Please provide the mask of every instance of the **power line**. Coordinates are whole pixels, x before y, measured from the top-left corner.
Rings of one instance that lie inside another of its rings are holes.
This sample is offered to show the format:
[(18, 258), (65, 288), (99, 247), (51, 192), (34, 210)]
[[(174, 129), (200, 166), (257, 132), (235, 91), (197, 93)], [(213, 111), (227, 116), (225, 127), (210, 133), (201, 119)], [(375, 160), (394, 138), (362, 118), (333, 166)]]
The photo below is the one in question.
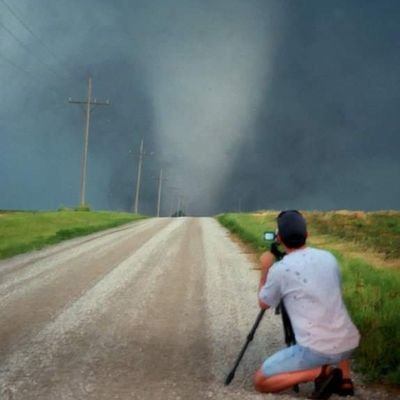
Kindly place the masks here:
[(9, 11), (20, 23), (35, 39), (39, 41), (42, 45), (54, 59), (58, 61), (59, 59), (45, 43), (32, 29), (28, 26), (9, 4), (4, 0), (0, 0), (6, 7)]
[(33, 53), (27, 45), (23, 42), (8, 28), (1, 22), (0, 23), (0, 27), (2, 27), (15, 41), (29, 53), (34, 55), (42, 64), (48, 68), (57, 76), (62, 77), (62, 76), (49, 65), (45, 63)]
[(29, 71), (15, 63), (0, 53), (0, 58), (8, 64), (13, 67), (16, 68), (22, 72), (25, 73), (29, 74), (33, 76)]
[(19, 39), (10, 29), (1, 22), (0, 21), (0, 25), (9, 35), (13, 37), (15, 41), (16, 41), (29, 52), (31, 52), (30, 51), (26, 44)]
[[(21, 66), (16, 63), (2, 54), (0, 52), (0, 60), (1, 60), (7, 64), (14, 68), (13, 72), (20, 72), (27, 81), (29, 76), (30, 77), (34, 79), (29, 79), (29, 83), (32, 85), (39, 87), (43, 90), (43, 84), (46, 83), (46, 89), (50, 90), (51, 92), (57, 96), (60, 94), (52, 87), (55, 85), (48, 84), (48, 82), (41, 77), (39, 77), (40, 81), (41, 82), (38, 82), (38, 77), (33, 74), (32, 72)], [(42, 82), (41, 84), (38, 83)]]

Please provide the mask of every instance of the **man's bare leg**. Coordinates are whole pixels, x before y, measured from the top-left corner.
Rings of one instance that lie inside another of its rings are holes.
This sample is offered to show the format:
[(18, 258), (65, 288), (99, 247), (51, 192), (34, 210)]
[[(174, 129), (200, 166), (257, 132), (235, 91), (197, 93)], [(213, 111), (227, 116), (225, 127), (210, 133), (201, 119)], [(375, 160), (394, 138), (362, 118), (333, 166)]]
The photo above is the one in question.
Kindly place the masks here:
[(349, 360), (344, 360), (340, 362), (338, 366), (342, 371), (343, 377), (343, 379), (351, 379), (351, 375), (350, 362)]
[(342, 370), (342, 376), (343, 374), (342, 382), (340, 386), (341, 390), (345, 392), (342, 394), (353, 395), (354, 393), (354, 386), (351, 377), (350, 361), (348, 360), (344, 360), (339, 363), (338, 367)]
[(257, 391), (265, 393), (272, 393), (279, 392), (286, 389), (290, 388), (295, 385), (306, 382), (313, 381), (321, 374), (322, 367), (318, 367), (313, 369), (298, 371), (290, 372), (278, 374), (268, 377), (264, 375), (261, 369), (256, 372), (254, 379), (254, 384)]

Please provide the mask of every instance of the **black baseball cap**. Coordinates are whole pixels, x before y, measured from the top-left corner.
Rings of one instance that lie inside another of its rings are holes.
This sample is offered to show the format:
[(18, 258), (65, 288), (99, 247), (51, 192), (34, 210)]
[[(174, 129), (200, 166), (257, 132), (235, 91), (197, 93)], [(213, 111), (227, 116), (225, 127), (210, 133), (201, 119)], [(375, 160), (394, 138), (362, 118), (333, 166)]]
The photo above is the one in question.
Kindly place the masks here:
[(288, 211), (283, 211), (277, 216), (278, 233), (283, 243), (289, 248), (297, 248), (301, 247), (305, 244), (307, 236), (307, 227), (306, 222), (303, 216), (299, 211), (295, 210), (286, 210)]

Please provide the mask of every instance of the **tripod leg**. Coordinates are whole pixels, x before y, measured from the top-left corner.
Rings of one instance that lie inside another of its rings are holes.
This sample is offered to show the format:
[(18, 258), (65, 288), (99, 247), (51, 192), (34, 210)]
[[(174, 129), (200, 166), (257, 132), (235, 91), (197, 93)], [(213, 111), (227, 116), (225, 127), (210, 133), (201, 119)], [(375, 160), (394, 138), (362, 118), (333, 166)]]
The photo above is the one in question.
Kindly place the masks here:
[(258, 326), (261, 321), (266, 310), (267, 309), (262, 309), (259, 313), (255, 322), (252, 328), (247, 337), (246, 343), (245, 344), (241, 350), (233, 368), (227, 376), (225, 380), (225, 385), (229, 385), (230, 383), (233, 379), (235, 375), (236, 370), (250, 342), (253, 340), (255, 332), (258, 327)]

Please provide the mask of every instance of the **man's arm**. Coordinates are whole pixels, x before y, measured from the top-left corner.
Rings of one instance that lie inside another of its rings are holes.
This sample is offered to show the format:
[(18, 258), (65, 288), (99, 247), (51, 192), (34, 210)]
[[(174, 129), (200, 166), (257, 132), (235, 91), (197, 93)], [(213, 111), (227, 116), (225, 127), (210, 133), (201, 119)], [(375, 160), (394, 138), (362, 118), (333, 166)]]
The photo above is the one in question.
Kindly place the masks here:
[[(266, 252), (261, 255), (260, 259), (260, 263), (261, 271), (258, 292), (258, 294), (263, 286), (264, 286), (268, 276), (268, 272), (271, 267), (275, 261), (275, 259), (274, 255), (270, 252)], [(259, 299), (258, 301), (259, 303), (260, 308), (265, 309), (269, 308), (270, 306)]]

